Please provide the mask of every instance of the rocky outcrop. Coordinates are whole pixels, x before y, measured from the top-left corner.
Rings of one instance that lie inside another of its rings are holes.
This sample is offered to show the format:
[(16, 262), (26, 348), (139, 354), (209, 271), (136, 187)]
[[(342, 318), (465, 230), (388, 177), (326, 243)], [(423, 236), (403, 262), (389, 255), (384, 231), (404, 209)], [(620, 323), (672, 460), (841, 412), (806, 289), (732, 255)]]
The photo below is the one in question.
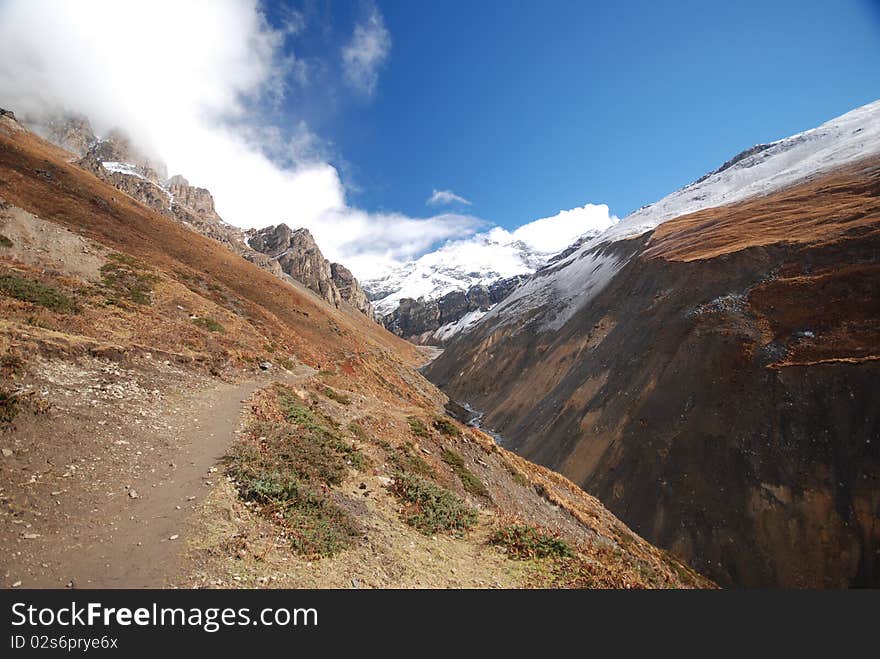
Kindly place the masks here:
[(173, 203), (182, 205), (204, 220), (210, 222), (222, 222), (220, 216), (216, 213), (213, 196), (207, 189), (193, 186), (181, 175), (175, 175), (166, 181), (164, 188), (172, 195)]
[(102, 169), (110, 172), (138, 176), (157, 185), (161, 185), (167, 177), (167, 170), (165, 164), (160, 160), (145, 155), (136, 149), (126, 135), (115, 129), (104, 138), (98, 139), (91, 144), (79, 164), (87, 169), (97, 173)]
[[(113, 130), (104, 138), (96, 137), (87, 118), (79, 115), (61, 114), (32, 125), (36, 131), (57, 145), (79, 156), (79, 165), (138, 201), (202, 234), (219, 242), (247, 260), (281, 278), (291, 278), (305, 285), (335, 307), (344, 300), (375, 321), (376, 315), (366, 294), (350, 271), (340, 264), (330, 264), (323, 256), (310, 233), (305, 228), (294, 231), (283, 224), (249, 234), (224, 222), (216, 210), (213, 197), (209, 190), (192, 185), (181, 174), (168, 178), (165, 164), (140, 152), (122, 131)], [(11, 112), (3, 111), (3, 117), (15, 118)]]
[(386, 328), (402, 337), (419, 344), (441, 345), (444, 341), (440, 336), (434, 334), (442, 327), (454, 324), (467, 314), (476, 311), (485, 312), (509, 295), (528, 276), (517, 276), (499, 280), (488, 286), (478, 284), (470, 287), (466, 292), (461, 290), (451, 291), (437, 300), (404, 298), (393, 312), (383, 318)]
[(434, 332), (440, 325), (440, 309), (437, 301), (433, 300), (403, 298), (395, 311), (384, 319), (384, 323), (387, 329), (402, 337), (412, 340)]
[(81, 158), (87, 153), (97, 140), (96, 136), (89, 121), (85, 116), (73, 114), (57, 114), (50, 117), (39, 124), (34, 126), (37, 132), (50, 141)]
[(344, 265), (337, 263), (331, 263), (331, 275), (333, 282), (336, 286), (343, 300), (363, 313), (373, 321), (378, 322), (375, 312), (369, 300), (367, 295), (351, 272)]
[(505, 299), (517, 287), (528, 279), (530, 275), (521, 275), (499, 280), (489, 285), (488, 289), (489, 291), (490, 301), (493, 305), (498, 303)]
[(268, 256), (278, 262), (284, 272), (303, 284), (333, 306), (338, 307), (342, 298), (333, 280), (330, 262), (324, 257), (310, 232), (304, 228), (293, 230), (283, 223), (273, 227), (268, 227), (252, 233), (248, 241), (251, 248)]

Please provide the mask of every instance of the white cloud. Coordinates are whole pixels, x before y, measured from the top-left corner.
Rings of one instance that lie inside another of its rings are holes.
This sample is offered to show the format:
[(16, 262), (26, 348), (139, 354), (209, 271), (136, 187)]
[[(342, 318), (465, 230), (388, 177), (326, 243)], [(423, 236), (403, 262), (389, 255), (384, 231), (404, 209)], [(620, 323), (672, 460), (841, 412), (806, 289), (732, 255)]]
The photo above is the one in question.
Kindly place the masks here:
[(390, 313), (402, 298), (437, 298), (453, 290), (464, 290), (477, 283), (487, 284), (497, 279), (532, 273), (552, 256), (560, 252), (586, 234), (594, 235), (608, 228), (618, 220), (605, 205), (586, 204), (582, 207), (562, 211), (551, 217), (542, 218), (526, 224), (513, 231), (498, 226), (461, 239), (448, 241), (439, 248), (407, 262), (390, 263), (383, 269), (379, 263), (373, 270), (376, 274), (365, 277), (364, 285), (375, 290), (396, 290), (376, 304), (381, 313)]
[(355, 26), (351, 40), (341, 51), (345, 80), (355, 89), (368, 96), (372, 96), (376, 91), (379, 70), (388, 58), (391, 48), (391, 37), (385, 26), (383, 17), (377, 8), (373, 8), (369, 16)]
[[(272, 29), (263, 17), (257, 0), (213, 0), (209, 3), (154, 0), (147, 11), (135, 3), (106, 0), (79, 2), (52, 0), (4, 0), (0, 2), (0, 104), (23, 116), (36, 118), (63, 108), (88, 115), (99, 134), (115, 126), (123, 128), (141, 150), (165, 160), (171, 173), (182, 173), (192, 183), (212, 190), (220, 216), (239, 227), (260, 227), (281, 222), (310, 228), (328, 258), (350, 264), (357, 277), (393, 260), (413, 258), (437, 242), (474, 231), (480, 222), (472, 217), (450, 214), (420, 219), (397, 214), (371, 214), (349, 206), (338, 170), (326, 162), (326, 144), (301, 123), (286, 131), (264, 124), (253, 110), (255, 101), (289, 96), (306, 78), (306, 69), (284, 44), (304, 28), (301, 14), (286, 14), (281, 29)], [(378, 67), (387, 56), (390, 40), (380, 14), (374, 12), (367, 22), (357, 27), (346, 58), (353, 77), (368, 90), (374, 88)]]
[(538, 219), (521, 226), (509, 234), (512, 240), (523, 242), (536, 251), (549, 254), (560, 252), (586, 233), (603, 231), (618, 221), (617, 217), (610, 214), (608, 206), (604, 204), (587, 204), (581, 207), (561, 211), (554, 216)]
[(431, 195), (426, 201), (426, 205), (432, 206), (447, 205), (457, 203), (467, 205), (472, 205), (472, 202), (450, 190), (440, 190), (434, 189)]

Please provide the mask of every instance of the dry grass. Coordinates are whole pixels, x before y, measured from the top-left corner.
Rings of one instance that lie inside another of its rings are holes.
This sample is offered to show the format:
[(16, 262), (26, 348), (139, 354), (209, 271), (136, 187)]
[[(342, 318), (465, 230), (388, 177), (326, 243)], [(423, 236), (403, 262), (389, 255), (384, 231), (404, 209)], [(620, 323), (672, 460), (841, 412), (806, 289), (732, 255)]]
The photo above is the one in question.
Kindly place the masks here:
[(876, 157), (845, 168), (816, 182), (799, 184), (765, 197), (758, 197), (726, 206), (703, 210), (676, 218), (662, 224), (655, 230), (645, 256), (681, 261), (692, 261), (712, 258), (748, 248), (776, 243), (801, 243), (815, 246), (832, 243), (849, 234), (864, 236), (880, 234), (880, 165)]

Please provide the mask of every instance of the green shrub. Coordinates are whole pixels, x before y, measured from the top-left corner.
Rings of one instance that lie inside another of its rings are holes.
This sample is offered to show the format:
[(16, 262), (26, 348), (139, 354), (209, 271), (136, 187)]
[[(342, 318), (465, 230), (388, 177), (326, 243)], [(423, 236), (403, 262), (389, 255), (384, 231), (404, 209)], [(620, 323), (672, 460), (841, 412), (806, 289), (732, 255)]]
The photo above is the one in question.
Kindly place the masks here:
[(277, 386), (276, 391), (277, 399), (287, 421), (296, 425), (308, 432), (316, 445), (324, 446), (344, 456), (344, 461), (356, 469), (360, 470), (367, 466), (369, 462), (365, 455), (345, 440), (334, 427), (331, 420), (310, 409), (295, 393), (283, 386)]
[(420, 456), (415, 453), (411, 445), (400, 445), (389, 454), (389, 460), (399, 472), (410, 474), (418, 474), (429, 477), (434, 476), (434, 471), (430, 465)]
[(474, 495), (489, 498), (489, 493), (483, 482), (465, 466), (464, 459), (456, 452), (450, 449), (443, 449), (441, 456), (442, 460), (452, 468), (459, 478), (465, 490)]
[(515, 482), (520, 485), (526, 487), (529, 485), (528, 478), (517, 468), (504, 458), (502, 458), (502, 463), (505, 468), (513, 477)]
[(360, 425), (355, 422), (351, 422), (348, 426), (348, 430), (351, 432), (354, 437), (361, 441), (366, 442), (370, 442), (370, 437), (366, 432)]
[(425, 438), (429, 437), (429, 433), (428, 429), (422, 420), (416, 417), (408, 417), (408, 422), (411, 432), (418, 437)]
[(20, 412), (20, 406), (17, 396), (11, 391), (0, 389), (0, 426), (10, 424)]
[(310, 409), (289, 388), (279, 385), (275, 390), (278, 404), (285, 418), (283, 423), (262, 423), (251, 426), (251, 435), (260, 440), (245, 439), (235, 444), (228, 458), (228, 473), (236, 481), (240, 498), (260, 504), (261, 512), (283, 525), (293, 550), (304, 556), (328, 556), (350, 546), (359, 532), (356, 522), (348, 512), (337, 504), (329, 493), (327, 486), (340, 484), (345, 476), (348, 464), (360, 470), (367, 464), (366, 457), (343, 439), (332, 426), (329, 419)]
[(313, 481), (299, 476), (302, 467), (295, 468), (288, 455), (272, 456), (270, 452), (260, 450), (252, 446), (239, 444), (233, 450), (229, 472), (236, 482), (242, 499), (259, 503), (264, 507), (264, 512), (277, 520), (279, 515), (286, 530), (293, 550), (304, 556), (329, 556), (349, 546), (359, 533), (356, 523), (346, 511), (341, 508)]
[(193, 319), (193, 323), (211, 332), (221, 333), (225, 333), (225, 329), (216, 319), (209, 317), (201, 317)]
[(397, 473), (394, 477), (389, 490), (406, 505), (404, 516), (407, 523), (426, 535), (442, 532), (450, 532), (454, 534), (461, 534), (475, 525), (478, 518), (476, 511), (453, 493), (418, 476)]
[(160, 278), (152, 272), (146, 264), (131, 256), (119, 253), (112, 253), (107, 256), (108, 262), (101, 267), (102, 283), (111, 295), (106, 302), (123, 306), (126, 300), (139, 305), (149, 305), (152, 301), (152, 290)]
[(506, 526), (494, 532), (490, 538), (490, 544), (506, 548), (508, 557), (523, 560), (527, 559), (552, 557), (569, 558), (575, 555), (570, 545), (563, 539), (556, 534), (542, 531), (531, 526), (520, 524)]
[(12, 247), (13, 243), (7, 236), (0, 234), (0, 246), (7, 248)]
[(442, 416), (436, 416), (433, 422), (433, 426), (440, 432), (445, 435), (452, 437), (456, 437), (460, 435), (460, 431), (453, 421), (446, 417)]
[(76, 306), (72, 299), (59, 289), (43, 283), (37, 280), (8, 274), (0, 276), (0, 292), (16, 299), (38, 305), (59, 313), (71, 313), (77, 311)]
[(324, 386), (321, 390), (324, 396), (339, 403), (343, 405), (351, 405), (351, 399), (346, 395), (336, 391), (330, 388), (331, 387)]
[(21, 356), (12, 352), (8, 352), (0, 356), (0, 375), (5, 377), (14, 378), (22, 375), (25, 370), (25, 363)]

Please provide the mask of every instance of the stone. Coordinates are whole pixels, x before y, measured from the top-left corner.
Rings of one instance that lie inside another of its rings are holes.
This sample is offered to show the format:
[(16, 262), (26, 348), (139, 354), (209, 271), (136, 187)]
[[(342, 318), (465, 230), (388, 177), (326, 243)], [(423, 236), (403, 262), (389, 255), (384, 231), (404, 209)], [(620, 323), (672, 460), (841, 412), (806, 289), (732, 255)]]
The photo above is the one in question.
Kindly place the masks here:
[(270, 257), (278, 262), (285, 273), (311, 290), (333, 306), (338, 307), (342, 299), (339, 291), (333, 281), (330, 263), (324, 257), (310, 232), (303, 228), (293, 230), (284, 223), (262, 229), (251, 234), (248, 242), (251, 248)]
[(378, 322), (378, 318), (366, 293), (361, 287), (358, 281), (346, 267), (338, 263), (331, 263), (331, 277), (339, 292), (342, 299), (363, 313), (372, 320)]

